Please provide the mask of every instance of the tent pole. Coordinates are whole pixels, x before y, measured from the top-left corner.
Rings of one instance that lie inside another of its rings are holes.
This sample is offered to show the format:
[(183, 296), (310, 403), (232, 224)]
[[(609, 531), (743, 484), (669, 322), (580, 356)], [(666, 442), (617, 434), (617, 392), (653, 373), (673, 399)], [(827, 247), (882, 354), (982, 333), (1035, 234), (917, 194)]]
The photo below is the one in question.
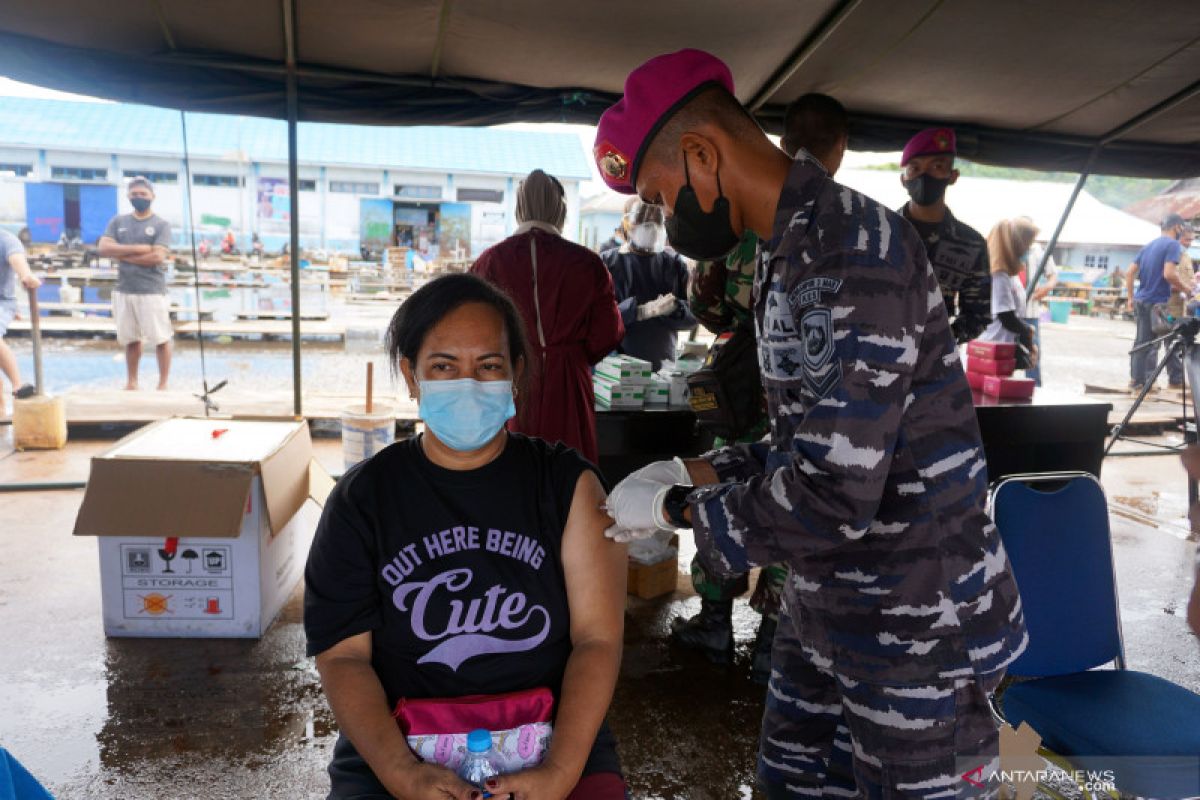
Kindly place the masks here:
[(789, 56), (787, 60), (770, 76), (767, 81), (746, 103), (747, 110), (752, 114), (757, 113), (778, 90), (783, 87), (808, 59), (834, 32), (850, 15), (862, 0), (842, 0), (836, 6)]
[(302, 416), (300, 296), (300, 266), (298, 188), (298, 154), (297, 139), (298, 107), (295, 47), (296, 35), (295, 0), (282, 0), (287, 61), (286, 91), (287, 99), (289, 204), (289, 218), (290, 238), (289, 255), (291, 286), (291, 312), (293, 379), (293, 410), (296, 417)]
[(1056, 245), (1067, 220), (1088, 177), (1093, 164), (1101, 148), (1099, 146), (1094, 148), (1083, 170), (1079, 175), (1066, 205), (1053, 233), (1048, 242), (1031, 280), (1027, 282), (1026, 304), (1030, 300)]
[(1123, 137), (1161, 115), (1200, 94), (1200, 80), (1122, 124), (1101, 137), (1091, 151), (1074, 187), (1065, 209), (1031, 280), (1027, 284), (1026, 303), (1030, 299), (1056, 244), (1067, 219), (1085, 182), (1101, 151), (1105, 146)]

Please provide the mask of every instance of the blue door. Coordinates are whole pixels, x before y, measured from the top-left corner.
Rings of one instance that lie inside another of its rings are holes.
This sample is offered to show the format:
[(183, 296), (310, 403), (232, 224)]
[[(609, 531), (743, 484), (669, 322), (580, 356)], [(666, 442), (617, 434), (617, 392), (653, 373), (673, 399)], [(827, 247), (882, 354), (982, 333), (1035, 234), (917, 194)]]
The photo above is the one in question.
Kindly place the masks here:
[(57, 242), (62, 233), (64, 224), (64, 193), (62, 184), (46, 183), (25, 183), (26, 223), (35, 242)]
[(109, 221), (117, 214), (117, 186), (106, 185), (84, 185), (80, 187), (80, 217), (81, 237), (86, 244), (95, 244), (105, 230)]

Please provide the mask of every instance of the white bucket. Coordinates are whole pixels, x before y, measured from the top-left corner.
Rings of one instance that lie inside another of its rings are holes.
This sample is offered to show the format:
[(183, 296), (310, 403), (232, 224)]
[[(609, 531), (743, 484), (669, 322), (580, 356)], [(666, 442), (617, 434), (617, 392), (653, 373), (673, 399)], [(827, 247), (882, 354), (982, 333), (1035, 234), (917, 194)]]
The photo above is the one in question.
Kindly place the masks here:
[(372, 413), (366, 413), (364, 405), (351, 406), (343, 410), (340, 416), (344, 466), (348, 469), (379, 452), (394, 441), (395, 423), (394, 411), (389, 405), (373, 404)]

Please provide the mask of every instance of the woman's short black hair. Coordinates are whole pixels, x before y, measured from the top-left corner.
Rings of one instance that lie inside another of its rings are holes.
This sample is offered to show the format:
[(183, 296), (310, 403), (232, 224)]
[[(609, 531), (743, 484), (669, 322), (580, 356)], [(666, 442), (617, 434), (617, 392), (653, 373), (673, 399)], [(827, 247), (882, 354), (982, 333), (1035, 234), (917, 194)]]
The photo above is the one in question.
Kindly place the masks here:
[(385, 345), (393, 371), (398, 375), (401, 358), (406, 358), (415, 365), (421, 347), (428, 332), (446, 316), (461, 306), (471, 303), (480, 303), (492, 307), (502, 317), (507, 338), (510, 360), (514, 368), (523, 360), (528, 375), (530, 366), (529, 347), (520, 313), (507, 294), (476, 275), (463, 273), (444, 275), (425, 284), (404, 301), (394, 315), (387, 331)]

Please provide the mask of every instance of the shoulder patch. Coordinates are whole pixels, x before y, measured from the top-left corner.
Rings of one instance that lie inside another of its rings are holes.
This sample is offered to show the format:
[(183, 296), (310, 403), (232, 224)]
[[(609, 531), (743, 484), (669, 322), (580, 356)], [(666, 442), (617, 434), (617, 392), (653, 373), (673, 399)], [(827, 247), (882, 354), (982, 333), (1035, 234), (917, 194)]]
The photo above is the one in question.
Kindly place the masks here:
[(823, 293), (836, 294), (842, 286), (842, 280), (828, 277), (816, 277), (802, 281), (789, 292), (788, 299), (792, 308), (798, 309), (821, 302)]
[(840, 381), (842, 374), (840, 361), (835, 359), (834, 335), (831, 309), (821, 307), (810, 309), (803, 314), (800, 321), (800, 332), (803, 344), (803, 381), (807, 389), (819, 398), (827, 396)]
[(830, 362), (833, 354), (832, 314), (829, 308), (813, 308), (804, 313), (801, 319), (801, 333), (804, 344), (804, 365), (807, 370), (818, 370)]

